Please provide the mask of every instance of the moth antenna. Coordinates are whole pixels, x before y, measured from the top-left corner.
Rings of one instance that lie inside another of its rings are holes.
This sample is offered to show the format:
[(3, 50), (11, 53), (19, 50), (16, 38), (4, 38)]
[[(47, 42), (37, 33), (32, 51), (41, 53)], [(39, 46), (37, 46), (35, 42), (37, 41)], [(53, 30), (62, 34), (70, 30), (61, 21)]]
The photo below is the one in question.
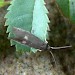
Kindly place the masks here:
[(69, 45), (71, 46), (67, 46), (57, 47), (49, 47), (52, 49), (56, 49), (54, 50), (59, 49), (71, 48), (73, 46)]

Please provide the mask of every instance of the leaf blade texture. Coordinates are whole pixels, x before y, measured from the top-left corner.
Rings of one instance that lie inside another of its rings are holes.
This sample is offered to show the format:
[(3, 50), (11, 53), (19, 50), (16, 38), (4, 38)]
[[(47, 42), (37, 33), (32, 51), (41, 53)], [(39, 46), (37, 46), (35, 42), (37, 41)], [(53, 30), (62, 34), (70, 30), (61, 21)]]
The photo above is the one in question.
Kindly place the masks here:
[[(15, 37), (15, 36), (12, 31), (12, 28), (15, 27), (23, 29), (30, 32), (41, 39), (41, 40), (45, 41), (47, 32), (48, 23), (49, 21), (47, 15), (48, 12), (44, 4), (45, 4), (44, 0), (30, 0), (32, 1), (28, 0), (21, 0), (23, 1), (19, 0), (14, 0), (10, 3), (12, 4), (8, 7), (7, 11), (8, 9), (8, 12), (5, 16), (5, 18), (7, 18), (5, 25), (8, 26), (7, 31), (7, 33), (9, 33), (8, 37)], [(19, 43), (12, 40), (10, 40), (11, 44), (11, 46), (14, 45), (16, 46), (16, 50), (23, 50), (30, 51), (30, 48), (27, 46), (25, 46)], [(31, 51), (35, 52), (38, 50), (34, 49), (34, 51), (32, 48)], [(43, 19), (43, 21), (42, 22), (39, 20)], [(36, 33), (33, 33), (33, 29), (34, 31)], [(40, 31), (41, 26), (42, 28)], [(40, 21), (40, 25), (39, 23)]]

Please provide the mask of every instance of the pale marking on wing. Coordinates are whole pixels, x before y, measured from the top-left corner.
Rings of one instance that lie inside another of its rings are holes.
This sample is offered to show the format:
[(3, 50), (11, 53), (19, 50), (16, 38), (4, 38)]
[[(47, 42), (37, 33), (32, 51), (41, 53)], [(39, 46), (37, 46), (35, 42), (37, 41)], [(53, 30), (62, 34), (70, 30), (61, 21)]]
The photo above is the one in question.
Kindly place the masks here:
[(23, 44), (26, 44), (26, 41), (22, 41)]
[(28, 40), (28, 36), (24, 36), (24, 39)]

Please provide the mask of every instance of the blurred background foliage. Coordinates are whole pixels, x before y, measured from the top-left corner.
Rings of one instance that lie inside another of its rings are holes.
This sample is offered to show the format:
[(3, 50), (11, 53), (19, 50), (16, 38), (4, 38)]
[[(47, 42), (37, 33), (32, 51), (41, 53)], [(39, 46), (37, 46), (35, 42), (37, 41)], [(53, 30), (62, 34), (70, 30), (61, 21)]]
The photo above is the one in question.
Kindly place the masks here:
[(74, 75), (75, 73), (75, 69), (74, 71), (75, 67), (75, 22), (74, 24), (75, 20), (75, 7), (71, 5), (74, 3), (75, 5), (75, 1), (73, 0), (56, 0), (56, 3), (55, 0), (45, 0), (50, 2), (47, 2), (47, 7), (49, 11), (49, 17), (50, 21), (49, 28), (50, 26), (50, 31), (48, 31), (49, 33), (49, 37), (48, 41), (51, 47), (52, 46), (59, 46), (72, 45), (73, 47), (69, 49), (64, 49), (64, 50), (62, 49), (54, 51), (52, 51), (54, 54), (56, 59), (59, 60), (59, 61), (62, 66), (62, 70), (67, 73), (65, 74), (68, 75)]
[[(48, 31), (49, 33), (49, 39), (47, 39), (51, 47), (52, 46), (59, 46), (72, 45), (73, 47), (69, 49), (59, 50), (55, 51), (51, 51), (54, 53), (56, 61), (58, 60), (62, 66), (62, 70), (65, 72), (67, 72), (66, 75), (74, 75), (75, 71), (75, 22), (74, 24), (75, 20), (75, 14), (73, 17), (73, 21), (72, 19), (72, 15), (70, 11), (71, 11), (70, 9), (69, 0), (56, 0), (56, 3), (55, 0), (45, 0), (47, 4), (46, 5), (47, 8), (49, 12), (48, 16), (49, 16), (50, 21), (49, 28), (50, 26), (50, 31)], [(4, 27), (5, 21), (4, 17), (7, 11), (8, 10), (6, 10), (9, 5), (8, 5), (10, 1), (11, 0), (0, 0), (0, 57), (6, 58), (4, 57), (6, 57), (6, 55), (13, 53), (15, 51), (14, 47), (10, 47), (10, 44), (8, 39), (7, 38), (8, 33), (7, 35), (6, 33), (6, 27)], [(75, 13), (75, 7), (72, 9), (74, 9), (73, 12), (74, 15)], [(73, 6), (73, 2), (75, 4), (73, 1), (72, 4)]]
[(10, 0), (0, 0), (0, 7), (2, 7), (10, 3)]
[[(8, 39), (7, 38), (8, 34), (6, 34), (6, 29), (8, 28), (3, 25), (5, 25), (5, 21), (4, 17), (7, 12), (7, 8), (9, 5), (9, 3), (7, 3), (8, 1), (9, 0), (5, 1), (7, 0), (3, 1), (5, 0), (0, 0), (0, 2), (3, 2), (1, 3), (0, 4), (0, 59), (4, 59), (8, 54), (12, 54), (14, 51), (15, 50), (14, 47), (10, 47), (10, 43)], [(2, 5), (2, 3), (3, 3), (3, 4)]]

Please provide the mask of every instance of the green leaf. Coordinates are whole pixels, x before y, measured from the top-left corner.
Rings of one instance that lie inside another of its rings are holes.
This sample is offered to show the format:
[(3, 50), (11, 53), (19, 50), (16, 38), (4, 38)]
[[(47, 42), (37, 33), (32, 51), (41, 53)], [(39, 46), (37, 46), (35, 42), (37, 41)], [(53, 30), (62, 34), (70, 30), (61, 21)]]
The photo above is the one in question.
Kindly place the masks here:
[[(30, 0), (32, 1), (28, 0), (13, 0), (11, 3), (11, 4), (8, 9), (10, 11), (6, 14), (5, 18), (7, 18), (5, 25), (8, 26), (7, 31), (8, 34), (9, 32), (9, 36), (7, 37), (15, 37), (15, 36), (12, 31), (12, 28), (15, 27), (21, 28), (30, 32), (38, 37), (44, 41), (45, 41), (47, 33), (47, 29), (49, 20), (47, 16), (48, 11), (47, 10), (44, 4), (45, 4), (44, 0)], [(9, 41), (11, 41), (11, 45), (15, 45), (16, 46), (16, 50), (21, 50), (30, 51), (30, 48), (27, 46), (25, 46), (19, 43), (12, 40)], [(38, 51), (35, 49), (31, 49), (31, 51), (36, 52), (34, 51)]]
[(70, 12), (69, 11), (69, 0), (56, 0), (63, 13), (64, 15), (68, 17)]
[(75, 22), (75, 0), (56, 0), (58, 4), (64, 15), (70, 19), (74, 24)]
[[(44, 4), (45, 4), (44, 0), (37, 0), (35, 1), (34, 12), (33, 17), (34, 21), (33, 19), (32, 29), (31, 33), (35, 35), (45, 42), (46, 41), (47, 31), (49, 19), (48, 20), (47, 14), (48, 12)], [(36, 50), (32, 48), (33, 51), (37, 51)], [(38, 13), (38, 11), (39, 11), (39, 12)]]
[(75, 0), (69, 0), (70, 2), (69, 1), (70, 7), (70, 18), (73, 23), (75, 23)]

